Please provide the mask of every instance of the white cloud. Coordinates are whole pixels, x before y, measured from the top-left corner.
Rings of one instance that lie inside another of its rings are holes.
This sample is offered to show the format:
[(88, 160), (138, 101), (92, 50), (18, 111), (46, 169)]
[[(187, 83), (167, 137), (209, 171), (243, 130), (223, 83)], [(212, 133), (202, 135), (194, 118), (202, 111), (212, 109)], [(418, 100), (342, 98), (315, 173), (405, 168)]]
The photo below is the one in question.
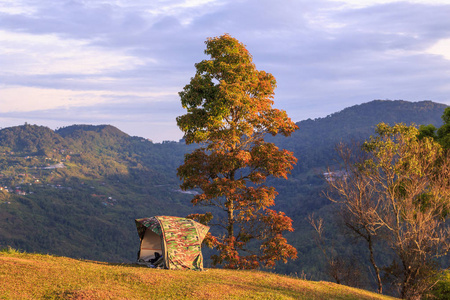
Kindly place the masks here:
[(20, 0), (2, 0), (0, 3), (0, 13), (5, 13), (18, 15), (21, 14), (31, 15), (36, 12), (35, 8), (20, 2)]
[(328, 0), (330, 1), (345, 5), (345, 6), (353, 8), (358, 8), (367, 7), (375, 5), (391, 3), (402, 2), (412, 3), (416, 4), (435, 5), (445, 5), (449, 4), (448, 0)]
[(134, 68), (147, 62), (156, 62), (150, 58), (143, 58), (135, 57), (114, 49), (102, 49), (92, 46), (88, 41), (63, 38), (53, 34), (40, 34), (18, 33), (0, 30), (0, 54), (3, 58), (2, 66), (0, 73), (9, 74), (14, 74), (19, 73), (23, 75), (32, 74), (98, 74), (107, 71), (115, 70), (113, 71), (129, 70)]
[(68, 109), (78, 107), (90, 107), (101, 104), (107, 104), (111, 105), (123, 102), (129, 102), (129, 99), (149, 99), (146, 101), (158, 101), (157, 99), (169, 96), (176, 97), (176, 92), (132, 92), (112, 92), (107, 90), (87, 91), (78, 91), (59, 89), (38, 88), (32, 87), (4, 86), (0, 86), (0, 102), (2, 106), (2, 113), (13, 112), (27, 112), (39, 110), (49, 110), (59, 108)]
[(60, 90), (39, 88), (27, 87), (5, 87), (0, 89), (0, 102), (2, 105), (2, 112), (27, 112), (37, 110), (41, 110), (52, 109), (56, 107), (65, 107), (88, 106), (107, 101), (101, 97), (101, 93), (97, 92), (92, 92), (88, 93), (84, 92), (77, 92), (69, 90)]
[(448, 60), (450, 60), (450, 38), (446, 39), (439, 40), (436, 44), (426, 50), (429, 53), (442, 56), (443, 57)]

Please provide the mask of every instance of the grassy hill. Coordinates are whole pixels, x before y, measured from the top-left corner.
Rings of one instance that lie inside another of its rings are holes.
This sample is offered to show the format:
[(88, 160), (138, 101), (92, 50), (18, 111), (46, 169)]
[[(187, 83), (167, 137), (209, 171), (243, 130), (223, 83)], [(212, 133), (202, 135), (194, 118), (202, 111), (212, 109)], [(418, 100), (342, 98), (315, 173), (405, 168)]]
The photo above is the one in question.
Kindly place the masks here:
[(161, 270), (127, 264), (111, 264), (94, 261), (86, 261), (47, 255), (21, 253), (10, 249), (0, 252), (0, 299), (121, 299), (360, 299), (395, 299), (390, 297), (378, 295), (367, 291), (327, 282), (315, 282), (258, 271), (245, 271), (214, 269), (207, 269), (203, 272), (187, 271)]

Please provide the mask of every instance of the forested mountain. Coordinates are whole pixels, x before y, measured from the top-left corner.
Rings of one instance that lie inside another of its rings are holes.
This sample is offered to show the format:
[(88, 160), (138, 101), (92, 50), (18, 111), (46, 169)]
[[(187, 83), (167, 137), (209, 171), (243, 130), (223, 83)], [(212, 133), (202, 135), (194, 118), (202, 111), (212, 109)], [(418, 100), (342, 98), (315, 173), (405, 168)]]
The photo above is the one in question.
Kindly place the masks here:
[(142, 138), (129, 136), (112, 126), (98, 126), (76, 125), (60, 129), (55, 132), (45, 127), (33, 125), (26, 125), (0, 130), (0, 246), (10, 246), (25, 250), (109, 261), (130, 261), (134, 259), (138, 240), (134, 223), (135, 218), (162, 214), (187, 215), (190, 211), (189, 196), (179, 191), (175, 168), (182, 163), (184, 153), (190, 149), (182, 143), (155, 144)]
[[(117, 262), (135, 260), (139, 242), (134, 223), (135, 218), (164, 214), (182, 216), (202, 210), (190, 204), (191, 195), (180, 191), (176, 170), (183, 160), (183, 154), (195, 148), (180, 142), (153, 143), (140, 137), (132, 137), (111, 126), (74, 125), (54, 131), (45, 127), (27, 124), (0, 130), (0, 247), (10, 246), (32, 252), (49, 253), (73, 257)], [(327, 166), (335, 164), (334, 146), (341, 141), (364, 140), (374, 133), (375, 125), (382, 121), (386, 123), (442, 124), (441, 116), (446, 106), (428, 101), (412, 103), (405, 101), (383, 101), (379, 100), (348, 108), (323, 118), (298, 122), (299, 129), (290, 138), (270, 137), (279, 147), (292, 150), (299, 161), (288, 180), (270, 180), (280, 194), (276, 200), (278, 210), (284, 211), (293, 219), (296, 231), (287, 235), (288, 241), (299, 249), (299, 259), (277, 267), (278, 272), (300, 274), (303, 270), (315, 280), (324, 276), (320, 253), (312, 239), (312, 229), (304, 219), (311, 211), (326, 216), (332, 208), (322, 195), (325, 184), (322, 174)], [(345, 251), (350, 251), (343, 240), (340, 246)], [(341, 234), (334, 230), (330, 234), (334, 235)]]
[(330, 164), (330, 159), (334, 154), (334, 149), (336, 144), (342, 141), (360, 140), (368, 137), (373, 134), (376, 124), (383, 122), (392, 125), (396, 123), (404, 123), (409, 126), (413, 123), (417, 125), (428, 124), (432, 124), (440, 126), (442, 123), (441, 117), (446, 105), (436, 103), (429, 101), (416, 102), (380, 100), (376, 100), (371, 102), (350, 107), (322, 118), (305, 120), (297, 123), (299, 129), (288, 139), (278, 136), (274, 139), (277, 144), (284, 148), (294, 151), (299, 161), (297, 168), (294, 172), (303, 172), (315, 167), (322, 167)]

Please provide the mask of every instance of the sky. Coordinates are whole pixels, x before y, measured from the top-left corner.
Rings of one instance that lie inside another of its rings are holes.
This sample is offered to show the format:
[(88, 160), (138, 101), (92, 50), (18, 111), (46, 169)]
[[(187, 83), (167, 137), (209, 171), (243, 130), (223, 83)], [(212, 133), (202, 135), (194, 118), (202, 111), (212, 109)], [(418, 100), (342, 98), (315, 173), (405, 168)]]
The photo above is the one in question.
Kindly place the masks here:
[(178, 94), (195, 74), (195, 64), (208, 57), (204, 52), (206, 39), (228, 33), (244, 44), (252, 55), (256, 68), (273, 74), (277, 80), (274, 106), (287, 112), (292, 121), (320, 118), (348, 107), (378, 99), (417, 101), (427, 100), (450, 105), (450, 0), (413, 0), (405, 1), (381, 0), (97, 0), (0, 0), (0, 128), (15, 126), (26, 123), (46, 126), (55, 129), (76, 124), (111, 124), (130, 135), (147, 138), (159, 143), (166, 140), (177, 141), (184, 135), (176, 126), (176, 117), (187, 112), (182, 108)]

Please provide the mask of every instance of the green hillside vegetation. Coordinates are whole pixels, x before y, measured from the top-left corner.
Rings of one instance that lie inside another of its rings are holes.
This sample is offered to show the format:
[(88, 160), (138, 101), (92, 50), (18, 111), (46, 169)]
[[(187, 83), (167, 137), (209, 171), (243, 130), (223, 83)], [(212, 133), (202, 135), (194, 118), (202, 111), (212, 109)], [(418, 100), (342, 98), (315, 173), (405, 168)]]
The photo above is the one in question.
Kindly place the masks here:
[[(155, 143), (140, 137), (132, 137), (111, 126), (74, 125), (54, 131), (42, 126), (27, 124), (0, 130), (0, 248), (8, 246), (30, 252), (47, 253), (75, 258), (111, 262), (134, 262), (139, 245), (139, 240), (133, 219), (158, 215), (170, 215), (183, 217), (193, 213), (202, 213), (204, 208), (191, 206), (192, 194), (182, 193), (179, 189), (180, 182), (176, 175), (176, 168), (182, 164), (184, 154), (193, 150), (193, 146), (187, 146), (182, 142)], [(305, 219), (312, 211), (326, 220), (325, 238), (332, 242), (334, 248), (351, 259), (358, 260), (365, 256), (365, 250), (355, 242), (349, 241), (333, 222), (334, 208), (323, 196), (323, 191), (326, 186), (323, 174), (328, 166), (335, 164), (335, 146), (339, 141), (364, 140), (374, 133), (375, 125), (383, 121), (390, 124), (399, 122), (421, 124), (433, 124), (438, 128), (442, 123), (441, 116), (446, 106), (428, 101), (414, 103), (403, 101), (373, 101), (368, 103), (348, 108), (324, 118), (298, 122), (299, 129), (290, 138), (272, 138), (279, 147), (293, 151), (299, 162), (287, 180), (271, 180), (268, 184), (274, 186), (279, 193), (274, 209), (285, 212), (293, 221), (294, 232), (286, 234), (287, 241), (298, 249), (298, 259), (287, 264), (279, 264), (273, 271), (285, 274), (306, 274), (306, 279), (319, 280), (331, 280), (327, 272), (322, 254), (314, 242), (314, 231)], [(367, 279), (368, 274), (365, 270), (358, 275), (357, 286), (371, 289)], [(204, 248), (205, 266), (210, 266), (210, 250)]]
[(189, 197), (179, 191), (176, 167), (182, 162), (183, 154), (190, 149), (181, 143), (171, 143), (155, 144), (140, 137), (131, 137), (111, 126), (90, 126), (76, 125), (61, 129), (55, 132), (45, 127), (33, 125), (26, 125), (0, 130), (0, 224), (0, 245), (8, 245), (28, 251), (46, 252), (74, 257), (111, 261), (131, 261), (135, 259), (136, 248), (139, 242), (133, 222), (135, 218), (164, 214), (170, 214), (184, 216), (190, 212)]
[(22, 253), (10, 249), (0, 252), (0, 299), (7, 299), (128, 299), (356, 299), (360, 300), (369, 299), (395, 299), (366, 291), (326, 282), (313, 282), (291, 277), (258, 271), (245, 271), (214, 269), (208, 269), (202, 272), (188, 271), (161, 270), (127, 264), (113, 264), (94, 261), (86, 261), (47, 255)]

